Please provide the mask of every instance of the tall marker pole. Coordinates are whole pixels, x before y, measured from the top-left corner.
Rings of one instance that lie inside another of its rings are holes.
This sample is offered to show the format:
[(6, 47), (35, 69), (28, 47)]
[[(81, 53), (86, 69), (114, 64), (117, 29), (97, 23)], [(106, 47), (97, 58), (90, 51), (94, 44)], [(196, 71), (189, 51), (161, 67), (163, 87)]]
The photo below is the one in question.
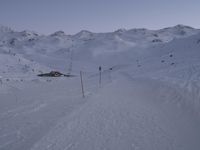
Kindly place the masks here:
[(85, 97), (84, 93), (83, 80), (82, 75), (82, 71), (80, 71), (80, 75), (81, 83), (82, 95), (84, 99)]
[(101, 70), (102, 70), (101, 66), (99, 66), (99, 87), (101, 87)]

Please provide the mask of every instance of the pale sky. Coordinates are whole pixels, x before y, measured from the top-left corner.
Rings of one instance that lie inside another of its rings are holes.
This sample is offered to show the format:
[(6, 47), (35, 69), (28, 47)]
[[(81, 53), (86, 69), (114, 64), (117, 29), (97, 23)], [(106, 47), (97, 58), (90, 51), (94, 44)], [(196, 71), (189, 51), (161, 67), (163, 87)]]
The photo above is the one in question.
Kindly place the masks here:
[(26, 30), (32, 30), (41, 33), (45, 34), (49, 34), (59, 30), (63, 30), (67, 34), (74, 34), (82, 30), (88, 30), (94, 32), (104, 32), (113, 31), (122, 28), (128, 29), (135, 28), (139, 28), (158, 29), (179, 24), (183, 24), (198, 28), (200, 28), (200, 21), (199, 17), (200, 13), (200, 0), (0, 0), (0, 24), (7, 26), (19, 31)]

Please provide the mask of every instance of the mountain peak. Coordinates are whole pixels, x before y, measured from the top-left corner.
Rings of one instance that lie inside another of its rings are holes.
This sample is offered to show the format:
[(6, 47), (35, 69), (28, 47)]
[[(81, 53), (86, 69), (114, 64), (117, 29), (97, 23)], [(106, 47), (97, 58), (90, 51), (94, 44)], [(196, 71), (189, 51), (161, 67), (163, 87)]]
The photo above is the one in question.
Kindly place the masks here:
[(182, 29), (186, 28), (193, 29), (195, 29), (191, 27), (186, 25), (181, 24), (177, 24), (179, 25), (174, 26), (174, 28)]
[(87, 39), (91, 39), (91, 38), (93, 35), (93, 33), (87, 30), (82, 30), (76, 34), (75, 33), (75, 37), (77, 37), (77, 38), (86, 40)]
[(80, 34), (91, 34), (93, 33), (87, 30), (81, 30), (81, 31), (77, 33), (77, 35)]
[(175, 29), (178, 30), (176, 29), (181, 30), (187, 29), (194, 30), (196, 28), (192, 28), (192, 27), (180, 24), (179, 24), (175, 26), (174, 26), (161, 29), (159, 30), (166, 30), (171, 29)]
[(25, 31), (20, 32), (22, 36), (27, 37), (39, 36), (37, 35), (39, 34), (33, 31), (23, 30)]
[(122, 28), (117, 30), (116, 29), (115, 33), (123, 33), (127, 31), (126, 29)]
[(66, 35), (64, 31), (57, 31), (54, 33), (50, 35), (52, 36), (65, 36)]

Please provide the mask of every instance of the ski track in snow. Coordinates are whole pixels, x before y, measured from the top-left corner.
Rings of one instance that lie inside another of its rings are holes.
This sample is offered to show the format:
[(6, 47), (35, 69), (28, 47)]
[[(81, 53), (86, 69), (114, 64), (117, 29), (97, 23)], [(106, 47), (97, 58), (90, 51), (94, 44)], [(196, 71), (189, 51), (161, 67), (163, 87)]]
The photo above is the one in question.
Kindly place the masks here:
[[(200, 129), (193, 118), (184, 113), (184, 111), (170, 103), (166, 104), (163, 97), (159, 95), (160, 85), (154, 85), (156, 89), (152, 89), (152, 81), (147, 79), (143, 80), (142, 79), (134, 81), (134, 80), (130, 78), (124, 77), (102, 88), (99, 93), (91, 97), (88, 103), (87, 103), (77, 111), (76, 110), (73, 114), (62, 119), (53, 130), (34, 146), (31, 150), (77, 150), (81, 149), (86, 150), (119, 150), (123, 149), (138, 150), (186, 150), (190, 149), (194, 150), (198, 150), (200, 145), (198, 141), (199, 137)], [(182, 117), (183, 114), (188, 117)], [(154, 100), (159, 98), (159, 101)]]
[[(48, 84), (39, 83), (33, 86), (32, 82), (30, 87), (24, 87), (25, 89), (14, 91), (12, 91), (16, 94), (10, 93), (4, 95), (5, 99), (1, 99), (2, 109), (5, 109), (0, 114), (0, 149), (3, 150), (11, 150), (9, 149), (15, 150), (30, 149), (31, 145), (42, 137), (46, 133), (50, 130), (51, 127), (55, 125), (57, 121), (64, 116), (67, 115), (82, 103), (84, 103), (80, 97), (81, 96), (78, 88), (70, 83), (77, 84), (77, 82), (72, 81), (60, 80), (62, 81), (57, 81), (51, 81), (54, 83), (46, 83)], [(70, 89), (64, 88), (65, 84), (71, 84)], [(17, 103), (15, 97), (16, 95), (18, 98)], [(11, 95), (11, 97), (8, 96)]]

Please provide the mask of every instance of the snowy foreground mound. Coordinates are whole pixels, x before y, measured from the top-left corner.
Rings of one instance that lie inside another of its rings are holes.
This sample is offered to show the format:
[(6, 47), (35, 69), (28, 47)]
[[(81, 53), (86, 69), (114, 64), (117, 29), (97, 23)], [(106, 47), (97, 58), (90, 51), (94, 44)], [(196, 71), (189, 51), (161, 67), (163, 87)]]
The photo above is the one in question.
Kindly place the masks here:
[[(18, 32), (6, 27), (0, 27), (0, 150), (200, 150), (200, 79), (200, 35), (199, 30), (186, 26), (178, 25), (176, 26), (159, 30), (135, 29), (128, 30), (122, 29), (108, 33), (94, 33), (87, 31), (82, 31), (74, 35), (67, 35), (63, 32), (59, 31), (47, 36), (29, 31)], [(71, 78), (63, 77), (57, 78), (43, 77), (38, 77), (37, 74), (49, 72), (53, 70), (61, 71), (66, 74), (71, 74), (76, 75)], [(83, 78), (85, 98), (82, 98), (79, 73), (80, 69), (83, 73)], [(98, 67), (102, 67), (101, 85), (99, 85), (99, 78)]]

